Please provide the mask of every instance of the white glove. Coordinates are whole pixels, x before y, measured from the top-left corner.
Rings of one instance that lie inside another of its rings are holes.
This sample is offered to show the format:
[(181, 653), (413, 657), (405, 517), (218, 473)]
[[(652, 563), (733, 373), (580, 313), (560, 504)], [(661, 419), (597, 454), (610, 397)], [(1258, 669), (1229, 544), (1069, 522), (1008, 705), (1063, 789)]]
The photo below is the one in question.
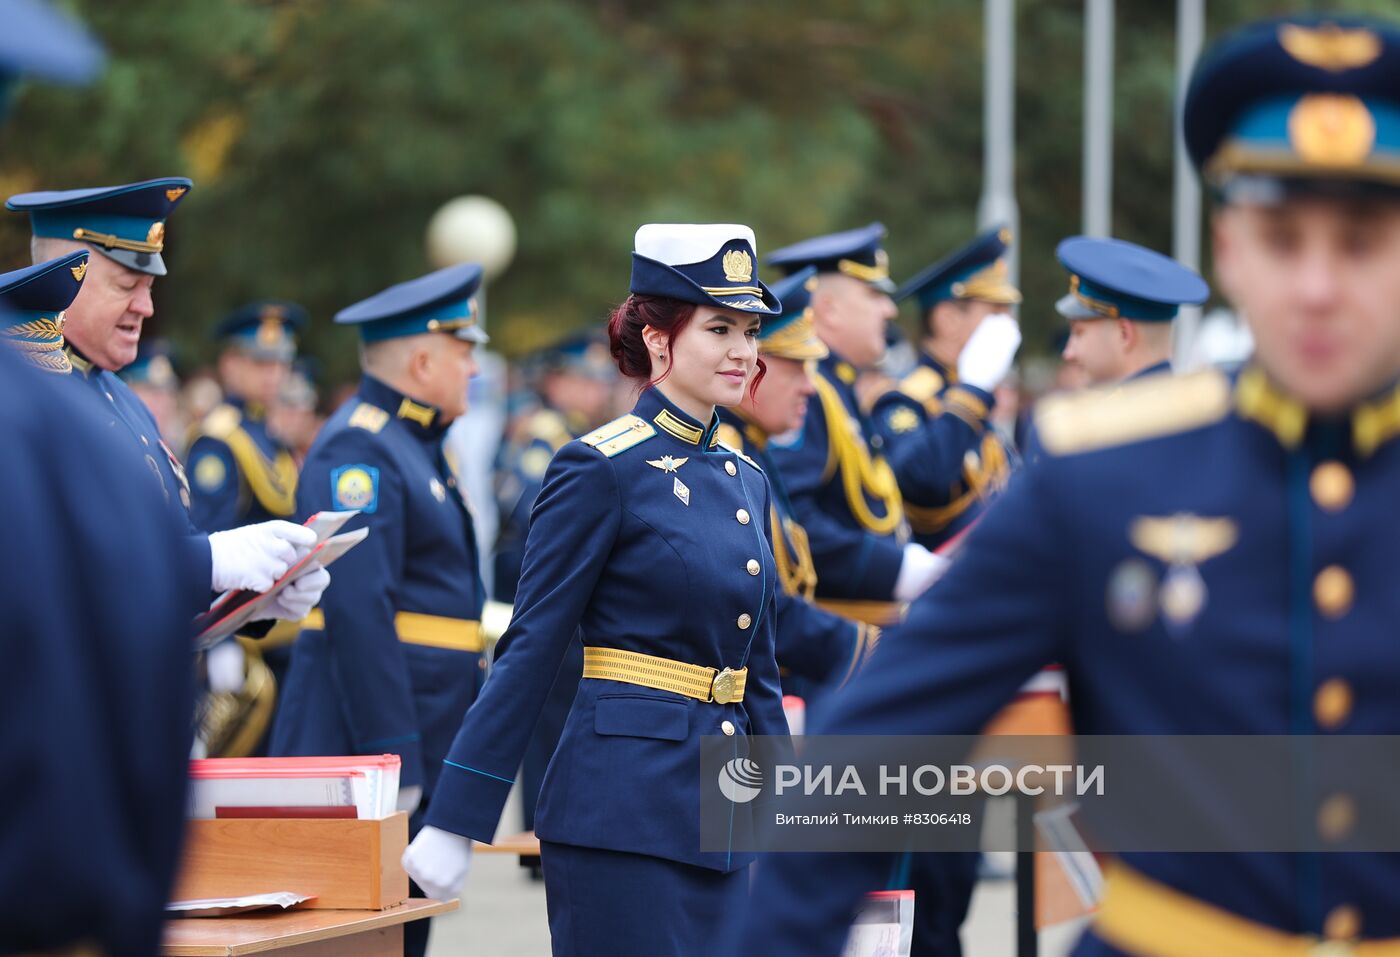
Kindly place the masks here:
[(458, 897), (469, 872), (472, 854), (470, 839), (429, 826), (423, 828), (406, 849), (401, 859), (402, 864), (407, 873), (431, 899), (448, 900)]
[(1014, 318), (1008, 314), (998, 313), (984, 317), (973, 332), (958, 358), (958, 376), (961, 381), (985, 391), (990, 392), (1006, 378), (1022, 339), (1021, 332)]
[(422, 793), (422, 785), (414, 786), (400, 787), (397, 798), (396, 810), (413, 814), (421, 803)]
[(216, 694), (237, 692), (242, 688), (245, 681), (246, 667), (244, 650), (237, 640), (230, 639), (217, 644), (207, 652), (205, 664), (209, 690)]
[(218, 592), (234, 589), (264, 592), (316, 544), (316, 534), (311, 529), (287, 521), (275, 520), (209, 535), (213, 573), (211, 587)]
[(312, 562), (298, 577), (278, 593), (259, 616), (259, 620), (274, 619), (299, 621), (319, 603), (321, 596), (331, 579), (330, 573), (319, 565)]
[(948, 559), (931, 552), (923, 546), (916, 543), (908, 543), (904, 549), (903, 558), (897, 578), (894, 591), (895, 601), (908, 602), (917, 597), (944, 573), (951, 563)]

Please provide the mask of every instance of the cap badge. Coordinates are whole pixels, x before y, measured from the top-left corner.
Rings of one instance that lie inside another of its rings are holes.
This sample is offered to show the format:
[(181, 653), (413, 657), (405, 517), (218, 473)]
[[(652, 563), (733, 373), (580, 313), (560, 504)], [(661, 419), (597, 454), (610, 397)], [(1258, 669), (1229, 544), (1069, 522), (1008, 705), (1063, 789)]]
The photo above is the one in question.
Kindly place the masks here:
[(70, 271), (75, 281), (81, 283), (84, 278), (89, 265), (89, 261), (85, 260), (78, 265), (70, 267)]
[(1370, 153), (1376, 140), (1376, 123), (1370, 111), (1358, 97), (1345, 94), (1310, 94), (1301, 98), (1291, 110), (1288, 121), (1289, 140), (1301, 158), (1312, 164), (1331, 167), (1347, 167), (1361, 163)]
[(751, 281), (753, 272), (752, 257), (744, 250), (734, 249), (725, 253), (722, 262), (724, 273), (727, 280), (736, 283), (746, 283)]
[(165, 190), (165, 194), (168, 201), (172, 203), (176, 201), (187, 192), (187, 187), (176, 187)]
[(1334, 72), (1365, 67), (1380, 57), (1382, 49), (1380, 37), (1368, 29), (1344, 29), (1334, 24), (1328, 24), (1315, 28), (1292, 24), (1283, 24), (1279, 31), (1279, 41), (1284, 50), (1296, 60), (1307, 65)]

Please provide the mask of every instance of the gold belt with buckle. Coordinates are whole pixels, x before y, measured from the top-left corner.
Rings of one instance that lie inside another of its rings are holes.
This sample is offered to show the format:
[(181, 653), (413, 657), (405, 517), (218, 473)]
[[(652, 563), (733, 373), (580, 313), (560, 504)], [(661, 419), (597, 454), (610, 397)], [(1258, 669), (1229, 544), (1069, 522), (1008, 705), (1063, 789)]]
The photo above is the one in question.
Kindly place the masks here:
[[(402, 642), (446, 649), (479, 653), (483, 651), (484, 644), (479, 621), (402, 611), (395, 614), (395, 627), (398, 639)], [(324, 614), (320, 608), (315, 608), (299, 623), (302, 630), (325, 630)]]
[(1147, 957), (1196, 957), (1203, 954), (1228, 954), (1234, 957), (1397, 957), (1400, 953), (1400, 939), (1332, 940), (1293, 934), (1244, 918), (1158, 882), (1122, 864), (1114, 863), (1107, 870), (1104, 897), (1092, 931), (1107, 943), (1127, 953)]
[(741, 702), (745, 692), (747, 669), (716, 669), (625, 650), (597, 647), (584, 647), (583, 678), (618, 681), (683, 695), (703, 702), (725, 704)]

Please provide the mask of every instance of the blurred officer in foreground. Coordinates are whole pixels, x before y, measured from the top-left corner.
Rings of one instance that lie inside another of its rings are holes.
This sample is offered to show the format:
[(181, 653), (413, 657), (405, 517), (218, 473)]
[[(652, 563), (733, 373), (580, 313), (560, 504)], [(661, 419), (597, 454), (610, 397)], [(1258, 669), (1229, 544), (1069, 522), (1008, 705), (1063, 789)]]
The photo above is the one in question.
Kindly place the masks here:
[(1019, 328), (1007, 309), (1021, 300), (1020, 291), (1010, 283), (1005, 255), (1011, 237), (1009, 230), (1001, 226), (982, 235), (911, 279), (895, 294), (896, 301), (917, 297), (923, 333), (918, 366), (876, 402), (871, 416), (899, 485), (915, 541), (935, 551), (974, 521), (992, 496), (1006, 485), (1015, 455), (989, 423), (997, 386), (1006, 378), (1021, 340)]
[(808, 533), (817, 579), (817, 602), (837, 614), (882, 626), (897, 620), (900, 605), (920, 593), (940, 572), (945, 562), (920, 545), (908, 543), (901, 498), (896, 479), (879, 450), (880, 440), (869, 426), (854, 391), (859, 371), (872, 368), (884, 353), (886, 325), (897, 313), (892, 301), (883, 226), (875, 222), (866, 227), (807, 240), (771, 253), (766, 261), (790, 275), (811, 266), (817, 269), (817, 288), (812, 291), (813, 327), (830, 354), (818, 362), (814, 375), (818, 401), (808, 412), (802, 431), (771, 442), (771, 460), (781, 473), (795, 516)]
[[(1236, 379), (1212, 369), (1184, 376), (1150, 376), (1114, 388), (1047, 401), (1037, 420), (1043, 456), (1022, 472), (974, 530), (949, 573), (919, 601), (833, 708), (823, 733), (973, 733), (1040, 664), (1063, 661), (1070, 676), (1075, 731), (1084, 734), (1394, 734), (1400, 731), (1400, 650), (1391, 637), (1400, 602), (1392, 581), (1398, 558), (1393, 491), (1400, 479), (1400, 47), (1396, 26), (1367, 19), (1318, 15), (1256, 23), (1223, 39), (1198, 64), (1184, 103), (1188, 152), (1218, 201), (1212, 225), (1219, 286), (1253, 327), (1257, 355)], [(1185, 957), (1213, 954), (1388, 953), (1400, 947), (1400, 858), (1393, 854), (1161, 854), (1122, 854), (1108, 869), (1105, 898), (1077, 953)], [(745, 954), (837, 955), (858, 894), (879, 882), (879, 855), (773, 855), (760, 870)], [(1347, 839), (1356, 808), (1315, 779), (1312, 792), (1288, 794), (1324, 849)]]
[(1109, 385), (1148, 375), (1171, 372), (1172, 325), (1181, 304), (1199, 305), (1209, 299), (1209, 287), (1199, 275), (1171, 258), (1127, 241), (1094, 237), (1074, 237), (1060, 242), (1056, 255), (1070, 275), (1070, 291), (1056, 303), (1056, 310), (1069, 322), (1069, 335), (1061, 355), (1066, 363), (1081, 367), (1092, 385)]
[[(396, 753), (401, 756), (400, 808), (413, 814), (411, 828), (416, 834), (453, 737), (475, 695), (482, 673), (480, 617), (484, 597), (472, 520), (456, 474), (443, 453), (443, 437), (450, 423), (467, 412), (467, 383), (476, 370), (475, 346), (488, 340), (477, 319), (475, 294), (481, 281), (481, 267), (465, 263), (394, 286), (339, 312), (334, 321), (359, 328), (364, 373), (356, 396), (336, 411), (313, 444), (298, 491), (298, 514), (304, 518), (317, 511), (358, 510), (344, 530), (369, 527), (370, 536), (337, 562), (335, 581), (298, 636), (269, 751), (277, 756)], [(405, 952), (421, 955), (427, 943), (427, 920), (405, 928)]]
[[(143, 464), (131, 448), (91, 414), (66, 380), (61, 314), (83, 280), (87, 251), (78, 252), (0, 278), (0, 445), (6, 460), (0, 472), (0, 523), (11, 546), (0, 550), (0, 646), (10, 679), (0, 712), (0, 763), (9, 773), (0, 806), (0, 953), (99, 953), (115, 957), (146, 957), (156, 951), (181, 837), (193, 683), (188, 623), (183, 597), (192, 585), (179, 543), (182, 530), (162, 507), (154, 483), (126, 481)], [(18, 80), (27, 75), (73, 83), (89, 80), (102, 65), (101, 49), (83, 31), (36, 0), (0, 0), (0, 117)]]
[(767, 527), (778, 574), (776, 656), (783, 673), (783, 691), (810, 700), (848, 681), (873, 650), (881, 634), (878, 626), (842, 618), (813, 604), (818, 582), (806, 531), (795, 518), (781, 475), (771, 465), (769, 447), (772, 437), (801, 431), (809, 402), (816, 392), (808, 367), (828, 355), (828, 349), (815, 335), (810, 301), (815, 282), (815, 268), (810, 267), (773, 284), (772, 291), (783, 304), (783, 315), (765, 321), (759, 333), (759, 353), (766, 365), (763, 381), (735, 408), (720, 408), (720, 443), (752, 458), (763, 467), (773, 491)]

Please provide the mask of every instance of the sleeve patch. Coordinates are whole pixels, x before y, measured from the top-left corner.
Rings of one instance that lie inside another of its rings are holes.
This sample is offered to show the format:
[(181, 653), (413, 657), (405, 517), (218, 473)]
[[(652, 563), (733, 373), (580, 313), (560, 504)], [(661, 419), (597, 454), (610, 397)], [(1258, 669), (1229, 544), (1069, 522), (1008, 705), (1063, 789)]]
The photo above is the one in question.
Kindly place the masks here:
[(920, 417), (914, 410), (904, 405), (900, 405), (892, 410), (886, 417), (886, 424), (892, 432), (899, 434), (911, 432), (918, 428), (920, 424)]
[(195, 484), (202, 492), (213, 493), (222, 489), (227, 479), (227, 468), (222, 458), (217, 453), (206, 453), (195, 462), (193, 468)]
[(376, 511), (378, 500), (379, 469), (365, 464), (352, 464), (338, 467), (331, 472), (332, 499), (336, 510), (359, 510), (369, 514)]

